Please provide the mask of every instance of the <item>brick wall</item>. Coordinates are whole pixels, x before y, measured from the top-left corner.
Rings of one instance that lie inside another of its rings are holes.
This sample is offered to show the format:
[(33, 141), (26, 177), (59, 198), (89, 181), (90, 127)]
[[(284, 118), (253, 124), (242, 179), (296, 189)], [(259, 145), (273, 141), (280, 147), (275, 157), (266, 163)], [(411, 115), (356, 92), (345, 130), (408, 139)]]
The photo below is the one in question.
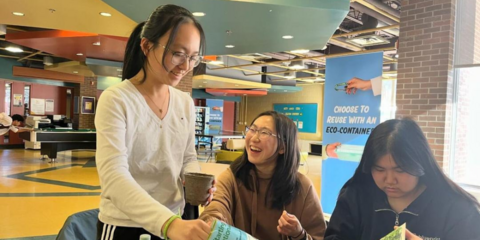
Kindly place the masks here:
[[(81, 114), (81, 100), (82, 96), (95, 97), (96, 99), (97, 93), (97, 81), (96, 77), (85, 77), (83, 84), (78, 84), (75, 88), (74, 92), (74, 96), (79, 96), (80, 105), (79, 110), (80, 114), (74, 114), (74, 119), (73, 123), (75, 128), (82, 129), (94, 129), (95, 127), (94, 122), (95, 114)], [(95, 100), (98, 101), (98, 99)]]
[(454, 40), (455, 0), (403, 0), (402, 5), (399, 43), (400, 45), (398, 51), (399, 55), (397, 93), (397, 117), (410, 117), (417, 121), (424, 131), (438, 162), (447, 172), (449, 154), (450, 122), (453, 87), (453, 54)]

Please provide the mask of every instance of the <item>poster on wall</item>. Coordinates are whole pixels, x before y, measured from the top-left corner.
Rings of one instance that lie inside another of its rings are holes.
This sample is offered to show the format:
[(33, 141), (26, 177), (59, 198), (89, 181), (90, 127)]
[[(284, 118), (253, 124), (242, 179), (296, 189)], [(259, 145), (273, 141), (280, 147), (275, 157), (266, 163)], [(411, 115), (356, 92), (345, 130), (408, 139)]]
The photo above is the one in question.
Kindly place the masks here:
[(14, 94), (13, 105), (15, 107), (21, 107), (23, 106), (22, 102), (23, 96), (22, 94)]
[(31, 103), (30, 114), (33, 115), (45, 115), (45, 99), (31, 98)]
[(45, 102), (46, 102), (45, 111), (48, 112), (54, 112), (54, 100), (52, 99), (46, 99)]
[(81, 113), (84, 114), (94, 114), (95, 112), (95, 97), (90, 97), (82, 96), (81, 100), (82, 98), (81, 104), (82, 102)]
[[(353, 175), (360, 161), (366, 141), (372, 131), (380, 122), (381, 88), (383, 60), (383, 52), (376, 53), (334, 58), (328, 58), (326, 64), (326, 78), (324, 90), (323, 147), (324, 145), (323, 158), (326, 160), (322, 162), (321, 202), (324, 212), (332, 214), (338, 195), (342, 187)], [(357, 86), (356, 89), (347, 88), (347, 86)]]
[(293, 120), (299, 132), (310, 133), (317, 133), (317, 126), (318, 104), (314, 103), (310, 104), (311, 103), (304, 103), (302, 104), (274, 104), (274, 110), (283, 114)]
[(209, 119), (208, 124), (205, 125), (205, 133), (208, 134), (218, 134), (222, 131), (223, 123), (223, 106), (224, 102), (223, 100), (213, 99), (207, 99), (206, 101), (206, 105), (209, 109)]

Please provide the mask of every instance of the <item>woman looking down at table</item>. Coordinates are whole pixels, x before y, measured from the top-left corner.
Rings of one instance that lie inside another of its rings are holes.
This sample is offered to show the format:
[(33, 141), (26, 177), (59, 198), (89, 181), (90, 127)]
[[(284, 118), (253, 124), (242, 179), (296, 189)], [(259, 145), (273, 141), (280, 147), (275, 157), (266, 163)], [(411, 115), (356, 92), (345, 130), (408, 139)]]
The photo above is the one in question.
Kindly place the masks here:
[(189, 11), (181, 7), (173, 5), (165, 5), (157, 8), (146, 21), (139, 24), (132, 33), (126, 47), (123, 71), (124, 81), (103, 91), (99, 102), (95, 122), (97, 133), (97, 144), (96, 161), (102, 189), (100, 205), (97, 239), (139, 239), (140, 234), (147, 233), (154, 235), (153, 240), (162, 237), (177, 240), (191, 239), (196, 240), (207, 239), (211, 228), (201, 220), (182, 221), (181, 217), (185, 204), (182, 180), (185, 172), (196, 172), (200, 171), (196, 156), (194, 137), (195, 131), (195, 114), (193, 101), (189, 95), (174, 88), (182, 78), (201, 62), (205, 47), (205, 38), (202, 28)]

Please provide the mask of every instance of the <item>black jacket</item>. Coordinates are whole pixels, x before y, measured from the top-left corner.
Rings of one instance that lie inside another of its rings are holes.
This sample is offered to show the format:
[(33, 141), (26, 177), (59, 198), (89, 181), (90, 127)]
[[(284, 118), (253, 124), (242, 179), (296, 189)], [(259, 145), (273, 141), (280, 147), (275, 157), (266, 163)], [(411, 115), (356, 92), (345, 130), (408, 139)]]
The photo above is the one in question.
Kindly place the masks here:
[(386, 194), (375, 186), (368, 188), (352, 184), (341, 191), (325, 235), (325, 240), (378, 240), (393, 230), (395, 225), (401, 225), (406, 222), (408, 230), (425, 240), (480, 240), (480, 211), (475, 205), (460, 197), (453, 194), (448, 194), (443, 191), (428, 188), (402, 212), (398, 214), (390, 208)]

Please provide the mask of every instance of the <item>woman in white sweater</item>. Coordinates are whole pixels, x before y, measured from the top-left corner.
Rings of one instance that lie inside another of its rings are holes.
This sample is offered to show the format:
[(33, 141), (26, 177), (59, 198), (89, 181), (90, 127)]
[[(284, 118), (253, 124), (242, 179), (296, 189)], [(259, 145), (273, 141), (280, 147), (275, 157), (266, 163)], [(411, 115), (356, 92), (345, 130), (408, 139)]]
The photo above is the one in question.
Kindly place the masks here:
[[(128, 41), (124, 59), (123, 76), (126, 80), (104, 91), (100, 99), (95, 120), (97, 135), (97, 148), (96, 159), (102, 190), (97, 235), (97, 239), (138, 239), (141, 234), (148, 233), (155, 236), (151, 239), (167, 238), (175, 240), (190, 239), (207, 239), (210, 229), (208, 225), (200, 220), (182, 220), (180, 217), (185, 206), (182, 180), (184, 172), (196, 172), (200, 171), (196, 156), (194, 137), (195, 131), (195, 115), (193, 101), (189, 95), (174, 88), (187, 73), (200, 63), (205, 47), (205, 38), (202, 28), (189, 11), (181, 7), (173, 5), (165, 5), (157, 8), (146, 21), (139, 24), (132, 33)], [(212, 185), (211, 194), (215, 191)]]

